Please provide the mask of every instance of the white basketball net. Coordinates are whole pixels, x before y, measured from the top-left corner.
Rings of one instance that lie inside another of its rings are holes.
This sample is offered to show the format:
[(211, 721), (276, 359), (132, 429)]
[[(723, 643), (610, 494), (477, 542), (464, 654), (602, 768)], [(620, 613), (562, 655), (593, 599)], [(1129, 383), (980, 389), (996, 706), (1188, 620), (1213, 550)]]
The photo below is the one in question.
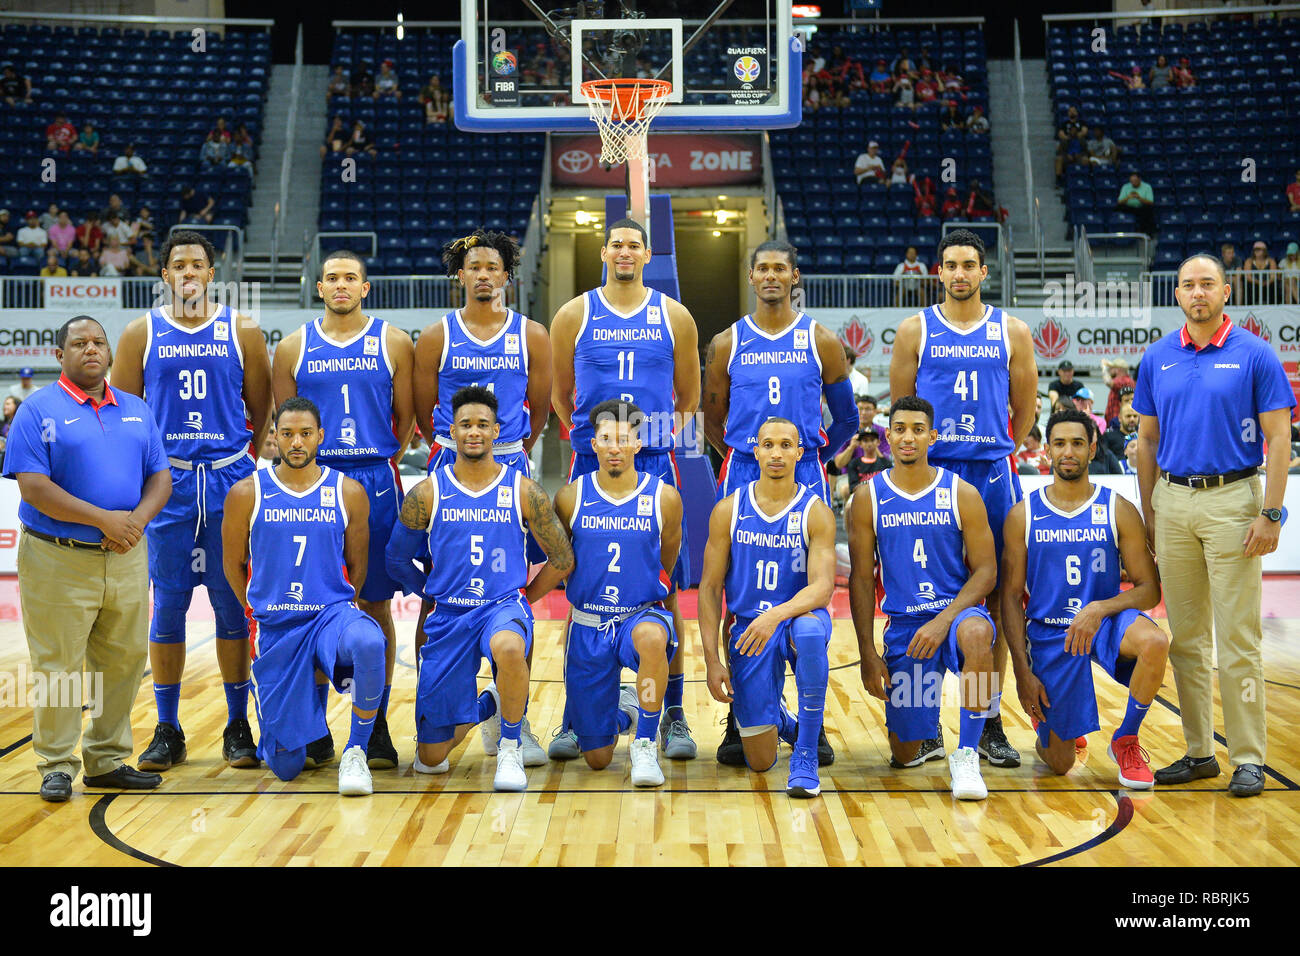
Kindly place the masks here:
[(646, 158), (648, 127), (668, 100), (672, 88), (659, 88), (646, 82), (620, 89), (584, 90), (588, 97), (588, 105), (591, 117), (598, 127), (602, 143), (601, 162), (609, 166)]

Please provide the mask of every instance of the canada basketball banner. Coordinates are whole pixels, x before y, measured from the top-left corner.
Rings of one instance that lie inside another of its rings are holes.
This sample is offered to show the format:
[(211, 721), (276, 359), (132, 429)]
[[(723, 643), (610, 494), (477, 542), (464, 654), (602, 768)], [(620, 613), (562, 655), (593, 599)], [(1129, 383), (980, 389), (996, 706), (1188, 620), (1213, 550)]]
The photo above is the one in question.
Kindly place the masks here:
[[(756, 184), (762, 181), (760, 137), (747, 134), (652, 134), (648, 138), (648, 154), (652, 158), (651, 185), (655, 188)], [(552, 135), (551, 140), (551, 164), (553, 185), (568, 186), (623, 188), (625, 172), (621, 166), (605, 170), (600, 167), (601, 141), (598, 135)]]

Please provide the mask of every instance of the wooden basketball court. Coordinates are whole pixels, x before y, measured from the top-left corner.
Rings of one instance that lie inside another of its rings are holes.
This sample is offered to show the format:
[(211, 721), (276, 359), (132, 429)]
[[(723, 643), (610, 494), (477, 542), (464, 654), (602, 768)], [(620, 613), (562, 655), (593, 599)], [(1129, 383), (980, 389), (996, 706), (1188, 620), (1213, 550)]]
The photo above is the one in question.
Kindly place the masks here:
[[(1244, 800), (1228, 796), (1226, 751), (1220, 736), (1220, 779), (1142, 793), (1120, 789), (1105, 745), (1124, 704), (1120, 690), (1097, 672), (1103, 731), (1090, 736), (1086, 761), (1065, 778), (1056, 778), (1033, 756), (1033, 734), (1010, 687), (1002, 710), (1008, 735), (1025, 760), (1018, 770), (983, 767), (990, 795), (983, 803), (962, 803), (950, 798), (946, 760), (908, 771), (890, 771), (882, 705), (864, 694), (844, 589), (837, 590), (826, 717), (838, 760), (822, 772), (823, 794), (810, 801), (792, 801), (784, 793), (788, 748), (766, 776), (718, 765), (713, 758), (726, 711), (706, 691), (693, 621), (687, 620), (691, 658), (684, 702), (701, 754), (692, 762), (661, 761), (668, 782), (659, 791), (632, 788), (625, 743), (609, 770), (592, 773), (580, 760), (530, 769), (527, 794), (496, 794), (491, 787), (495, 761), (485, 756), (476, 731), (453, 754), (447, 776), (421, 776), (412, 770), (414, 712), (411, 601), (399, 606), (401, 650), (389, 718), (402, 763), (397, 771), (374, 771), (375, 795), (345, 799), (336, 794), (337, 763), (282, 784), (267, 770), (228, 769), (219, 755), (225, 710), (205, 597), (195, 595), (181, 711), (190, 761), (168, 772), (160, 790), (144, 793), (85, 792), (78, 777), (71, 802), (55, 805), (39, 800), (30, 709), (10, 697), (0, 709), (0, 863), (13, 866), (556, 865), (891, 865), (1240, 866), (1300, 864), (1300, 754), (1292, 729), (1300, 722), (1300, 580), (1271, 577), (1265, 582), (1265, 654), (1270, 746), (1264, 796)], [(559, 620), (538, 621), (530, 709), (532, 725), (545, 746), (563, 705)], [(1143, 741), (1158, 768), (1184, 753), (1171, 673), (1143, 727)], [(0, 583), (0, 670), (11, 684), (28, 661), (12, 578)], [(156, 717), (148, 676), (138, 694), (133, 721), (137, 756), (149, 740)], [(348, 701), (331, 694), (330, 721), (338, 746), (347, 738)], [(944, 730), (949, 745), (956, 743), (956, 708), (945, 695)], [(552, 595), (538, 617), (562, 617), (563, 597)]]

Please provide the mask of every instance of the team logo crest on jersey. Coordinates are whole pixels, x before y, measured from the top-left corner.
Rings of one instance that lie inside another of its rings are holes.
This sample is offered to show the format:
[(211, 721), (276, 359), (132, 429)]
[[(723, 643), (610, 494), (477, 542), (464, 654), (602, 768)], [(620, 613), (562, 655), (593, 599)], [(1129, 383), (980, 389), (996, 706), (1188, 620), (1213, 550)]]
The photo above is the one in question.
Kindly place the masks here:
[(370, 356), (374, 356), (379, 354), (379, 340), (378, 336), (365, 336), (364, 341), (364, 354)]
[(497, 507), (502, 508), (511, 507), (513, 500), (511, 486), (499, 486), (497, 496)]
[(357, 445), (355, 422), (350, 419), (345, 419), (341, 426), (339, 439), (340, 443), (353, 447)]
[(325, 487), (321, 489), (321, 504), (323, 508), (331, 508), (336, 506), (336, 489), (333, 487)]
[(219, 321), (214, 324), (214, 339), (217, 341), (229, 341), (229, 323)]
[(921, 582), (916, 593), (917, 598), (923, 602), (931, 602), (936, 600), (937, 595), (933, 583), (929, 582)]
[(1000, 339), (1002, 335), (1000, 323), (989, 321), (986, 326), (986, 337), (991, 340), (996, 339)]
[(787, 517), (787, 521), (786, 534), (796, 534), (800, 533), (801, 529), (802, 512), (791, 512)]
[(638, 496), (637, 511), (638, 516), (648, 516), (653, 514), (653, 497), (648, 494), (642, 494)]
[(520, 349), (519, 336), (516, 334), (507, 333), (504, 337), (504, 350), (505, 354), (518, 354)]
[(1067, 602), (1065, 610), (1067, 615), (1074, 617), (1082, 608), (1082, 600), (1079, 598), (1069, 598)]
[(659, 306), (649, 306), (647, 309), (647, 323), (653, 325), (657, 325), (661, 323), (661, 312)]
[(619, 605), (619, 589), (617, 585), (612, 584), (608, 584), (604, 586), (604, 591), (601, 598), (604, 603), (615, 606)]
[(190, 411), (185, 422), (185, 427), (193, 430), (197, 432), (203, 431), (203, 427), (202, 412), (198, 411)]
[(793, 349), (806, 349), (809, 343), (808, 334), (808, 330), (804, 329), (796, 329), (793, 333)]
[(1092, 507), (1092, 524), (1103, 525), (1107, 523), (1107, 510), (1105, 505), (1101, 503), (1095, 503)]
[(944, 509), (951, 508), (951, 493), (949, 488), (940, 488), (936, 490), (936, 507)]
[(286, 596), (295, 603), (302, 603), (303, 599), (303, 586), (301, 582), (292, 582), (289, 588), (286, 592)]

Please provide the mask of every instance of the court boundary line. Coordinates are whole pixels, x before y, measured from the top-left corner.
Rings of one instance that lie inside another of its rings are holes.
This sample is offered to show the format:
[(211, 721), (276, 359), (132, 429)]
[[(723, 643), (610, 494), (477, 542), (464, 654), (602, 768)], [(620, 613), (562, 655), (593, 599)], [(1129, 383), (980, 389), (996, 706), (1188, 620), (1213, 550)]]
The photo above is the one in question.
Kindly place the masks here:
[(94, 835), (111, 848), (133, 858), (157, 867), (180, 868), (181, 864), (174, 863), (154, 857), (126, 843), (116, 836), (107, 823), (106, 818), (107, 808), (122, 794), (105, 794), (98, 799), (91, 809), (88, 822)]
[(1126, 794), (1119, 791), (1109, 791), (1118, 804), (1116, 815), (1106, 829), (1083, 843), (1045, 858), (1017, 865), (1021, 867), (1036, 867), (1058, 862), (1088, 851), (1108, 841), (1122, 832), (1134, 818), (1134, 806), (1131, 798)]

